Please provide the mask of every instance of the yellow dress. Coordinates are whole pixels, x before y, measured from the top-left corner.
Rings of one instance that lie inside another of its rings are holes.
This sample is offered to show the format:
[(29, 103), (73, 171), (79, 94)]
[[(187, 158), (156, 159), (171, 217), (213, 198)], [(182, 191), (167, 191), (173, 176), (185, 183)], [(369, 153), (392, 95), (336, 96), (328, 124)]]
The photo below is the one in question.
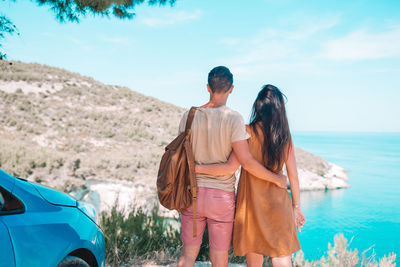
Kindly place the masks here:
[[(233, 242), (234, 254), (238, 256), (242, 256), (248, 253), (256, 253), (273, 257), (279, 257), (288, 256), (300, 249), (294, 218), (291, 199), (287, 190), (281, 188), (270, 182), (258, 179), (242, 168), (238, 188), (235, 221), (234, 225)], [(247, 126), (247, 130), (250, 135), (249, 143), (250, 151), (254, 158), (264, 165), (262, 158), (262, 133), (261, 129), (258, 132), (260, 137), (256, 136), (251, 127)], [(278, 169), (282, 169), (283, 165)]]

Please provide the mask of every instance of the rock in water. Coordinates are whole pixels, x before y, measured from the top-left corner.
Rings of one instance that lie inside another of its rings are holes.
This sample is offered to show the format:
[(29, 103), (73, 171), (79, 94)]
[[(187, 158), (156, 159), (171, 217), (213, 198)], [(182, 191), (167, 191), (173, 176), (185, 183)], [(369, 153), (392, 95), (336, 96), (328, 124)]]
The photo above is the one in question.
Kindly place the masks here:
[(349, 184), (347, 183), (348, 179), (346, 171), (341, 167), (337, 165), (327, 162), (320, 157), (307, 152), (300, 148), (296, 147), (295, 149), (295, 153), (298, 171), (300, 190), (304, 191), (309, 190), (322, 190), (333, 189), (348, 188)]

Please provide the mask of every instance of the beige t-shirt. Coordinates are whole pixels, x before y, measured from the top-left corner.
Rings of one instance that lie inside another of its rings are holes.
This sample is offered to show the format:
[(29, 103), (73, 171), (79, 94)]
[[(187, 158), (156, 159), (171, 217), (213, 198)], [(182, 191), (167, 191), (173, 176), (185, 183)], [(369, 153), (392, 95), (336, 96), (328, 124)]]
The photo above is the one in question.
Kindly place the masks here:
[[(199, 108), (196, 112), (191, 129), (192, 129), (191, 142), (196, 164), (203, 164), (222, 163), (227, 161), (232, 150), (232, 143), (238, 141), (247, 139), (250, 137), (246, 131), (244, 122), (242, 116), (237, 112), (225, 106), (215, 108)], [(228, 191), (234, 191), (236, 177), (235, 174), (223, 176), (215, 176), (200, 174), (196, 174), (198, 187), (204, 187), (220, 189)], [(188, 114), (188, 110), (182, 117), (179, 128), (180, 133), (185, 130), (186, 121)]]

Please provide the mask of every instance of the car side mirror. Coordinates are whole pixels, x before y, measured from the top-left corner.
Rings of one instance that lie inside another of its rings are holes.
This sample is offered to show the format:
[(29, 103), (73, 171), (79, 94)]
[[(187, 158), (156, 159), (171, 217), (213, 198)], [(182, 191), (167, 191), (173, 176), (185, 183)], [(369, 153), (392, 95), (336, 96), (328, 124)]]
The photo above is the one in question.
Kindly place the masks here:
[(5, 204), (5, 200), (1, 192), (0, 193), (0, 211), (4, 209), (3, 208)]

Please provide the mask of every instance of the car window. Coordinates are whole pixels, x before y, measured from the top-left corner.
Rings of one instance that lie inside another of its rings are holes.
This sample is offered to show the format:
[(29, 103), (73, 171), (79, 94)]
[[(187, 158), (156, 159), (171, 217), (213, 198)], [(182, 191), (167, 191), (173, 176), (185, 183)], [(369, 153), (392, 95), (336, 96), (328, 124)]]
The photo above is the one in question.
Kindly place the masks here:
[(16, 197), (2, 187), (0, 185), (0, 194), (1, 194), (0, 198), (3, 198), (4, 202), (3, 206), (0, 211), (0, 215), (14, 213), (20, 213), (25, 211), (25, 208), (22, 202)]
[(0, 209), (1, 211), (4, 205), (4, 203), (5, 201), (3, 196), (0, 192)]

